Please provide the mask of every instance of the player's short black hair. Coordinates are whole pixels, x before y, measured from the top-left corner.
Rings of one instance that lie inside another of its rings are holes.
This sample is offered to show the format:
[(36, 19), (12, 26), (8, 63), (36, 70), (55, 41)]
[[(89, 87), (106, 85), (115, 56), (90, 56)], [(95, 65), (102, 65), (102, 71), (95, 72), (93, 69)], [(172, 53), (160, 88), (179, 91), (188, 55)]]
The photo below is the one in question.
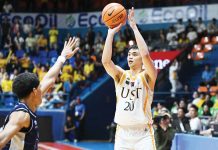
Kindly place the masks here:
[(129, 47), (128, 50), (128, 51), (132, 49), (139, 49), (137, 45), (133, 45)]
[(37, 78), (36, 74), (27, 72), (26, 73), (22, 73), (17, 76), (14, 81), (12, 87), (13, 93), (17, 95), (16, 96), (20, 99), (27, 97), (32, 92), (33, 88), (37, 88), (38, 87), (40, 82), (39, 81), (38, 76)]

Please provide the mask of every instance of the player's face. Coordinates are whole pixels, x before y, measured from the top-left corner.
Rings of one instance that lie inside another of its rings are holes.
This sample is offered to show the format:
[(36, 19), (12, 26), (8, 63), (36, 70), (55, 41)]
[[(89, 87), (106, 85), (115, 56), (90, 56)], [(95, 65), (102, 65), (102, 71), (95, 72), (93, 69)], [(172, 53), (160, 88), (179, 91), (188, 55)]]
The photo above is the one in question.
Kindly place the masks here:
[(134, 68), (137, 67), (135, 68), (142, 67), (142, 59), (138, 49), (130, 49), (128, 53), (127, 62), (128, 60), (128, 65), (130, 68)]

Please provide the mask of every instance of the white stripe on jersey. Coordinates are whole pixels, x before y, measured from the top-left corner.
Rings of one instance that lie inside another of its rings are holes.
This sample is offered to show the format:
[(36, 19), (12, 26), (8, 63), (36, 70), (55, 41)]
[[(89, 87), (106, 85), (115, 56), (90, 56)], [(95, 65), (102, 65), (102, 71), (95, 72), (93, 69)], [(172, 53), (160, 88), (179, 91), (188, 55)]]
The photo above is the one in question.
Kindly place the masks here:
[(25, 139), (25, 133), (19, 132), (15, 135), (14, 136), (11, 140), (11, 142), (9, 150), (23, 150), (24, 149)]
[(118, 82), (115, 87), (116, 89), (117, 103), (116, 107), (116, 111), (114, 120), (117, 124), (125, 126), (130, 126), (148, 124), (152, 124), (151, 108), (151, 104), (153, 97), (153, 91), (151, 91), (149, 87), (145, 78), (144, 74), (142, 73), (136, 75), (135, 79), (132, 78), (129, 72), (130, 71), (125, 71), (123, 76), (122, 76), (120, 80), (121, 80), (119, 84)]

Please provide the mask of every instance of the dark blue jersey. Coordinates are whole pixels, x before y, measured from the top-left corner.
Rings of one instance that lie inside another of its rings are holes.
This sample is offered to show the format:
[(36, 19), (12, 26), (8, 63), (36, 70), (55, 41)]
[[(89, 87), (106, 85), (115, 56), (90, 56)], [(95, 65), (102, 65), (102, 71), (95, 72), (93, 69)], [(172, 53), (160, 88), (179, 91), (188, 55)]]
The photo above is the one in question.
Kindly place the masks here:
[(37, 150), (38, 148), (39, 137), (37, 121), (36, 118), (37, 120), (36, 114), (31, 111), (26, 104), (22, 103), (18, 103), (13, 109), (7, 116), (5, 120), (5, 122), (3, 127), (3, 129), (8, 122), (11, 114), (12, 113), (18, 111), (22, 111), (28, 113), (30, 116), (30, 126), (27, 128), (23, 128), (9, 141), (3, 149), (4, 150)]

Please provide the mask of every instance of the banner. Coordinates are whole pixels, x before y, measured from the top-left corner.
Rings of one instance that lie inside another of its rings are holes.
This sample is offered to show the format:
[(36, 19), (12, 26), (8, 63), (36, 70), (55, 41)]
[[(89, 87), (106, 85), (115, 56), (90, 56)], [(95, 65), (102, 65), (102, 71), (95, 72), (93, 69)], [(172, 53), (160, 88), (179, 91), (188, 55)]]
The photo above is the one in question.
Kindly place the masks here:
[(180, 55), (181, 51), (177, 50), (173, 50), (175, 51), (158, 52), (151, 52), (150, 55), (152, 59), (156, 69), (160, 70), (167, 66), (170, 63)]
[[(200, 17), (205, 21), (209, 19), (216, 18), (218, 13), (218, 4), (213, 4), (215, 5), (196, 5), (176, 7), (164, 7), (144, 9), (136, 9), (135, 12), (135, 17), (137, 24), (143, 25), (150, 24), (159, 23), (157, 24), (164, 23), (173, 23), (177, 22), (178, 19), (181, 18), (185, 21), (189, 19), (196, 20)], [(15, 19), (19, 19), (21, 23), (25, 23), (27, 19), (30, 19), (33, 24), (37, 21), (35, 20), (40, 19), (43, 24), (45, 28), (50, 28), (53, 24), (57, 26), (58, 28), (63, 29), (70, 29), (88, 27), (92, 26), (93, 27), (104, 27), (104, 25), (101, 18), (101, 12), (92, 12), (88, 13), (84, 12), (85, 13), (78, 13), (60, 14), (56, 14), (42, 13), (36, 14), (38, 13), (17, 13), (5, 14), (1, 13), (0, 17), (1, 19), (5, 16), (7, 16), (10, 21), (14, 22)]]

